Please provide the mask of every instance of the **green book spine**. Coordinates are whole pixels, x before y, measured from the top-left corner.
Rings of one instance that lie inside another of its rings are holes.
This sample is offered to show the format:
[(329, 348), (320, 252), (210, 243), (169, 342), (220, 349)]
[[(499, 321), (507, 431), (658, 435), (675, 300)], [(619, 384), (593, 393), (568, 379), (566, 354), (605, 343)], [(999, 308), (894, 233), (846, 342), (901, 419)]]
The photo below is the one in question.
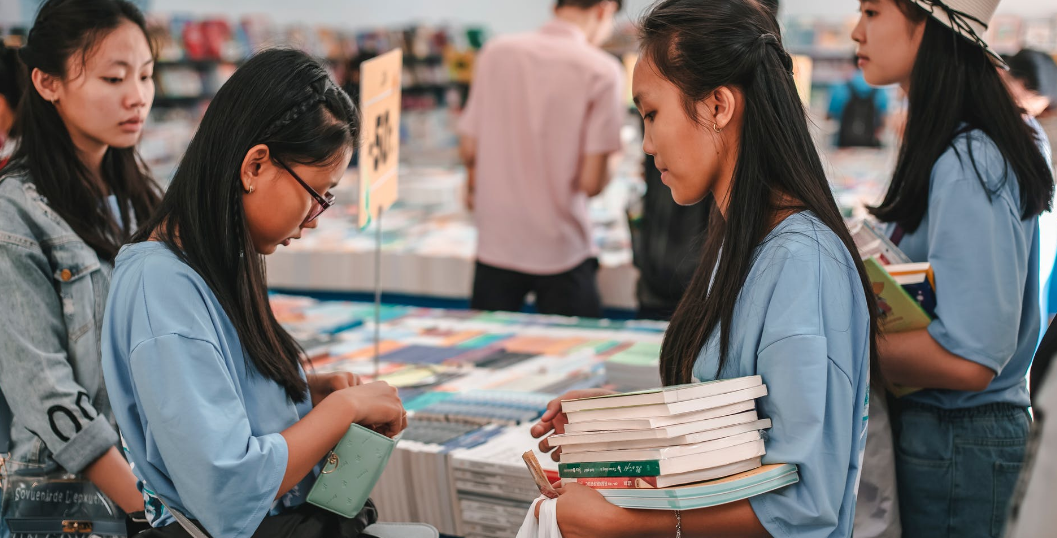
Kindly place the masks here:
[(649, 461), (619, 462), (564, 463), (559, 465), (559, 477), (564, 478), (593, 478), (616, 477), (655, 477), (660, 475), (660, 461), (656, 460)]

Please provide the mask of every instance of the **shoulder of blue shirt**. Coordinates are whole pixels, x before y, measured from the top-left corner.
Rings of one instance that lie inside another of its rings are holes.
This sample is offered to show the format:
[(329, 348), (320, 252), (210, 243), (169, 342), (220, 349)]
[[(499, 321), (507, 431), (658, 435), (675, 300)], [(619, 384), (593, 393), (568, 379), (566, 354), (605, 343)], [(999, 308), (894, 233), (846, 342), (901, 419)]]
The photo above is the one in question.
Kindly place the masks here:
[[(1006, 180), (1013, 177), (1013, 172), (1008, 168), (1006, 159), (993, 139), (982, 130), (962, 128), (954, 137), (946, 151), (942, 154), (933, 167), (933, 189), (937, 182), (953, 182), (962, 180), (983, 181), (993, 193), (1003, 186), (1016, 186), (1016, 182)], [(1036, 135), (1040, 150), (1047, 140), (1038, 122), (1031, 117), (1025, 120)]]

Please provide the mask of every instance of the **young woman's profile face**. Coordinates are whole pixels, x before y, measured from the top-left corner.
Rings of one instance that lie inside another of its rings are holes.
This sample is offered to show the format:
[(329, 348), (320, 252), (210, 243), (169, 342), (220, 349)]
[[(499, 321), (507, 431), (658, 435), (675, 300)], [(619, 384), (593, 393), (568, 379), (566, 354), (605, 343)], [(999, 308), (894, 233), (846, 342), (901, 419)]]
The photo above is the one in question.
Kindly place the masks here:
[(77, 147), (85, 152), (100, 146), (123, 148), (134, 146), (139, 140), (155, 94), (153, 75), (154, 60), (146, 37), (141, 29), (132, 21), (126, 21), (100, 39), (86, 55), (76, 51), (67, 61), (65, 80), (55, 80), (41, 96), (52, 101)]
[(711, 116), (706, 103), (702, 102), (698, 107), (701, 122), (695, 121), (687, 115), (681, 91), (669, 81), (660, 75), (650, 60), (645, 56), (636, 63), (633, 76), (633, 90), (637, 107), (644, 120), (643, 149), (645, 153), (653, 155), (663, 183), (670, 188), (674, 201), (681, 205), (690, 205), (703, 200), (718, 182), (722, 170), (723, 156), (726, 150), (720, 136), (712, 126)]
[[(266, 145), (257, 145), (247, 155), (242, 169), (244, 190), (242, 200), (249, 230), (254, 246), (258, 253), (266, 255), (273, 253), (281, 245), (288, 245), (293, 240), (300, 238), (304, 229), (316, 228), (318, 220), (306, 220), (320, 209), (314, 194), (327, 199), (329, 191), (338, 185), (345, 173), (352, 157), (352, 151), (348, 148), (330, 164), (322, 166), (312, 166), (289, 162), (284, 163), (290, 170), (274, 160)], [(246, 192), (251, 187), (254, 192)]]
[(924, 20), (917, 22), (911, 20), (895, 2), (903, 0), (862, 0), (860, 4), (860, 18), (850, 37), (857, 43), (858, 66), (862, 69), (865, 80), (870, 84), (876, 86), (899, 84), (907, 88), (922, 39), (925, 26)]

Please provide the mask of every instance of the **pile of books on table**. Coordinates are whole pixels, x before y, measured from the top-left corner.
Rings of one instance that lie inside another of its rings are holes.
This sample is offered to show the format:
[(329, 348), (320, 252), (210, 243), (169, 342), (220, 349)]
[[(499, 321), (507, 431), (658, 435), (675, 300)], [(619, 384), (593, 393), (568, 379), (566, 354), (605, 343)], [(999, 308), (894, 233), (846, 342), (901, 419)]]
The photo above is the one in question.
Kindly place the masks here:
[(789, 465), (761, 465), (766, 451), (762, 431), (771, 427), (771, 421), (757, 416), (755, 399), (767, 395), (767, 390), (759, 375), (747, 377), (585, 399), (563, 401), (562, 406), (569, 419), (564, 434), (552, 436), (549, 443), (562, 449), (559, 475), (565, 483), (574, 482), (597, 489), (613, 504), (629, 508), (692, 509), (732, 502), (773, 490), (798, 481), (796, 467)]
[[(521, 449), (532, 440), (527, 431), (545, 409), (552, 395), (507, 391), (473, 391), (465, 393), (428, 393), (408, 402), (408, 426), (372, 494), (384, 522), (413, 521), (434, 525), (442, 534), (467, 537), (487, 535), (464, 530), (463, 514), (467, 513), (485, 528), (494, 528), (503, 521), (496, 518), (516, 506), (523, 516), (531, 497), (526, 502), (516, 480), (502, 474), (494, 475), (495, 466), (486, 466), (469, 473), (453, 463), (453, 454), (469, 451), (470, 455), (482, 452), (489, 454), (485, 461), (498, 465), (504, 462), (500, 454), (506, 451)], [(523, 465), (514, 468), (520, 478), (531, 486), (531, 479), (523, 476)], [(459, 507), (463, 491), (470, 493), (469, 505)], [(517, 444), (512, 444), (510, 430), (516, 431)], [(470, 510), (476, 502), (480, 510)], [(523, 500), (524, 507), (513, 501)]]
[(550, 482), (558, 480), (557, 464), (540, 452), (530, 434), (531, 422), (522, 425), (506, 427), (486, 443), (474, 447), (457, 450), (451, 453), (451, 472), (455, 481), (458, 501), (460, 524), (458, 535), (467, 538), (508, 538), (516, 535), (533, 500), (539, 496), (540, 492), (530, 475), (525, 472), (525, 465), (521, 456), (527, 448), (532, 448)]

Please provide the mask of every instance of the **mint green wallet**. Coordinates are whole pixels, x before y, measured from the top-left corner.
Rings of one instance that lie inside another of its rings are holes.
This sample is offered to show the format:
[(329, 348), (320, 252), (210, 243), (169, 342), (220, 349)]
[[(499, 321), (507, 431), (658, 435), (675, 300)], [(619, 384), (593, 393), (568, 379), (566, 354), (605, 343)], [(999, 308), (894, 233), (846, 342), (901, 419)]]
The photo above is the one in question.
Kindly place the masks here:
[(352, 424), (347, 432), (328, 456), (324, 467), (307, 497), (307, 502), (348, 518), (355, 517), (364, 507), (373, 488), (380, 477), (390, 457), (396, 441), (357, 424)]

